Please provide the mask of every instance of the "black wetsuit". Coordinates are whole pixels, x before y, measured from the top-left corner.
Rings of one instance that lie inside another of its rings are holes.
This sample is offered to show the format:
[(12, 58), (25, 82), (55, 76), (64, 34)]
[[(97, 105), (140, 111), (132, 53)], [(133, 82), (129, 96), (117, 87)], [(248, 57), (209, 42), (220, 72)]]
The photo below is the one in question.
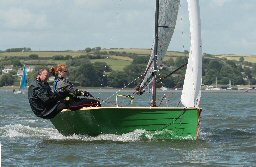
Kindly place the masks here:
[(56, 78), (54, 82), (54, 92), (58, 93), (61, 96), (69, 96), (70, 98), (68, 105), (69, 104), (68, 108), (72, 110), (77, 110), (83, 107), (99, 107), (101, 106), (100, 101), (97, 100), (93, 98), (93, 97), (89, 92), (83, 91), (83, 92), (85, 95), (83, 96), (91, 96), (92, 98), (81, 98), (77, 97), (82, 95), (82, 92), (82, 91), (75, 88), (71, 82), (64, 78), (59, 76), (59, 77)]
[(63, 109), (67, 107), (62, 97), (52, 92), (52, 91), (48, 83), (47, 82), (43, 82), (39, 80), (34, 80), (29, 87), (28, 92), (28, 97), (31, 108), (35, 115), (42, 118), (46, 119), (50, 119), (54, 117)]

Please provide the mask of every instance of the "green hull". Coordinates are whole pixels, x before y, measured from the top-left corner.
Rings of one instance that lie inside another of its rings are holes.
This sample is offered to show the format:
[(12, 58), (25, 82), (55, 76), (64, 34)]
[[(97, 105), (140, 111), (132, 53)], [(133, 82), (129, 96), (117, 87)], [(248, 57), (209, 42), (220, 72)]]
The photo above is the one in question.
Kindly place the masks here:
[(66, 136), (75, 134), (84, 135), (96, 136), (102, 134), (123, 134), (127, 133), (132, 132), (139, 129), (144, 130), (148, 133), (153, 134), (153, 138), (168, 139), (196, 139), (198, 136), (198, 129), (201, 109), (197, 108), (191, 108), (147, 107), (94, 107), (90, 108), (83, 108), (79, 110), (75, 111), (63, 111), (54, 118), (50, 120), (59, 132)]

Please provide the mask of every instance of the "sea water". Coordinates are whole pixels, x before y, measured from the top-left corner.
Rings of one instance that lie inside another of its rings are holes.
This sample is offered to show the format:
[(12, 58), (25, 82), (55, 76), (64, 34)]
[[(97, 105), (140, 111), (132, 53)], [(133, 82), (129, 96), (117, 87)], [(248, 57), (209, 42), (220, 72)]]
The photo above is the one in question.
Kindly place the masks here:
[[(201, 116), (199, 140), (155, 140), (149, 137), (147, 138), (141, 136), (145, 131), (139, 130), (127, 134), (119, 135), (108, 134), (95, 137), (76, 135), (66, 137), (60, 134), (53, 126), (50, 121), (38, 118), (31, 111), (27, 98), (27, 94), (14, 95), (11, 90), (0, 90), (0, 132), (1, 156), (2, 166), (256, 166), (256, 92), (235, 92), (231, 91), (215, 92), (202, 92), (201, 106), (203, 109)], [(179, 101), (180, 92), (170, 91), (171, 92), (160, 93), (158, 99), (158, 104), (163, 99), (161, 105), (166, 106), (173, 105), (177, 105)], [(91, 93), (100, 99), (109, 99), (104, 105), (115, 105), (115, 96), (109, 98), (114, 92), (107, 92), (102, 91)], [(142, 105), (148, 105), (148, 100), (150, 100), (150, 96), (137, 99), (137, 104)], [(129, 100), (125, 99), (118, 99), (121, 105), (125, 106), (130, 104)], [(167, 99), (162, 98), (165, 95)]]

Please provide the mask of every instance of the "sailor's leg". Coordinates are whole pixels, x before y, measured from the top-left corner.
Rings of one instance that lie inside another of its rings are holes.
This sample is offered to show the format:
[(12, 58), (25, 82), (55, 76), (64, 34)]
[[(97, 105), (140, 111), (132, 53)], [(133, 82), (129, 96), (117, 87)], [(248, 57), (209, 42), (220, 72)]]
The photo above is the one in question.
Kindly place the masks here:
[(82, 99), (78, 98), (73, 100), (72, 100), (70, 104), (69, 109), (74, 110), (81, 109), (79, 108), (86, 107), (99, 107), (101, 106), (100, 101), (94, 99), (80, 98)]

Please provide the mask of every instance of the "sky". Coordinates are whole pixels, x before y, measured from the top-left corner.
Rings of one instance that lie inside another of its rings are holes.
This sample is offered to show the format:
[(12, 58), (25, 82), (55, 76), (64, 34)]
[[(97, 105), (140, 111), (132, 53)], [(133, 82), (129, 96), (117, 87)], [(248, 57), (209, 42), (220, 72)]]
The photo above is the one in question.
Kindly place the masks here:
[[(0, 0), (0, 50), (4, 50), (11, 48), (29, 47), (33, 50), (80, 50), (89, 47), (116, 48), (152, 48), (152, 44), (154, 39), (154, 22), (155, 0)], [(203, 52), (211, 54), (252, 54), (256, 55), (256, 0), (199, 0), (200, 5)], [(190, 47), (187, 4), (187, 0), (181, 0), (181, 4), (174, 34), (168, 50), (173, 50), (178, 51), (189, 50)]]

